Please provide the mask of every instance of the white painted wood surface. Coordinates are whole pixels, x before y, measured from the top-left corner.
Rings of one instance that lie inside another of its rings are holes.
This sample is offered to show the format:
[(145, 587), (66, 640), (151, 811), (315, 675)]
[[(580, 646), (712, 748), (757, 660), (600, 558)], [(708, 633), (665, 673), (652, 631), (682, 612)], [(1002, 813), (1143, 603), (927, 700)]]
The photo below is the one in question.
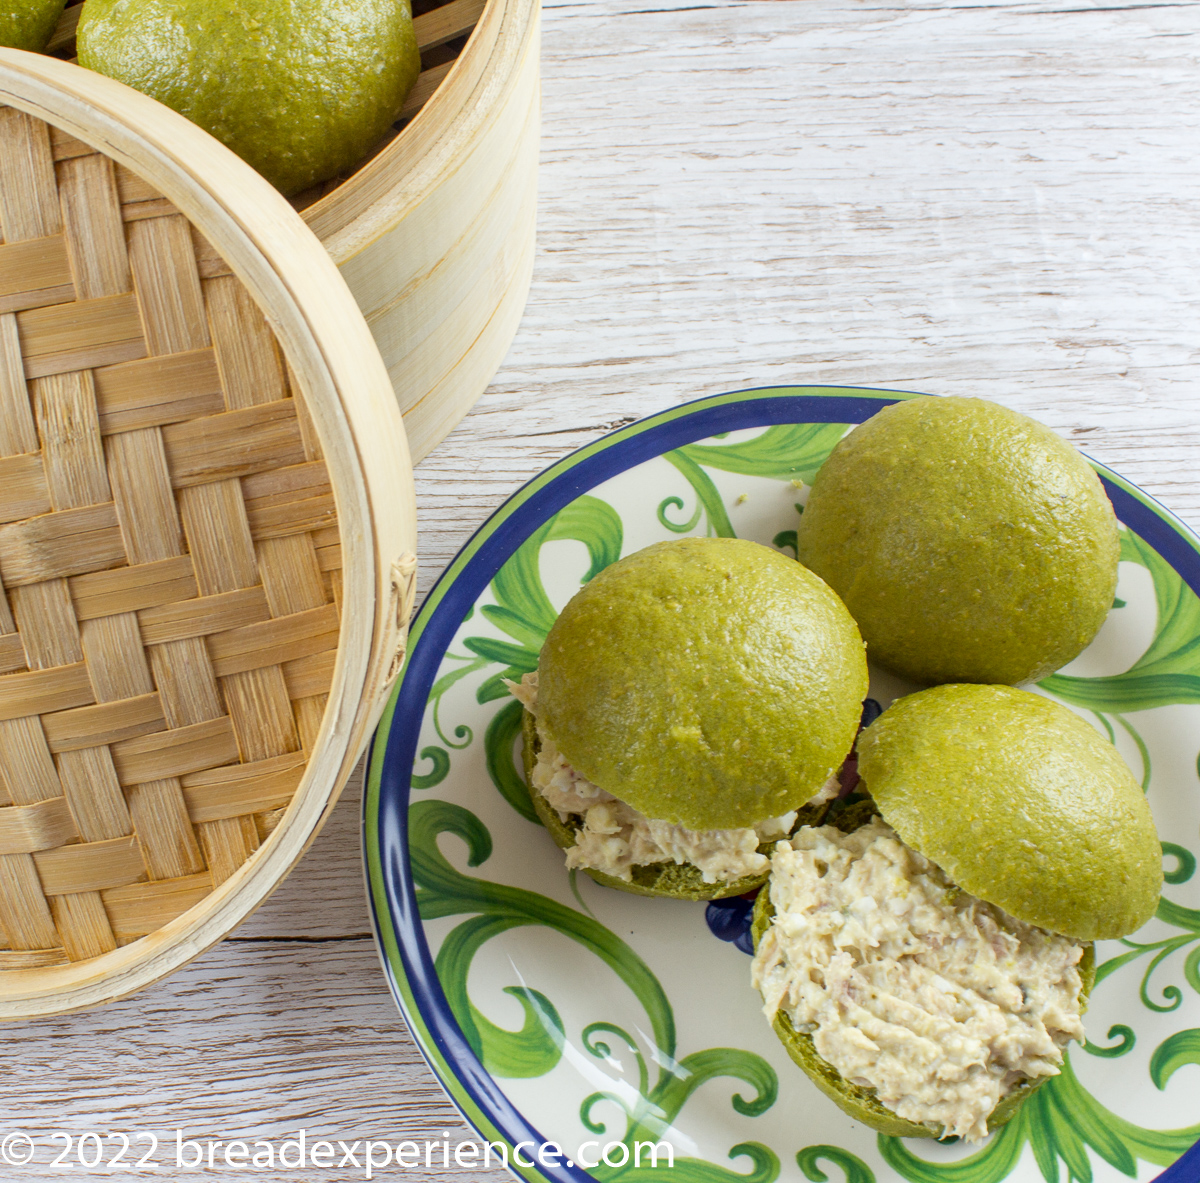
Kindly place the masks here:
[[(752, 0), (743, 4), (601, 0), (547, 7), (544, 28), (544, 116), (538, 253), (531, 299), (515, 345), (479, 408), (417, 469), (424, 590), (487, 512), (546, 464), (611, 427), (687, 399), (743, 386), (796, 382), (892, 387), (992, 397), (1048, 422), (1200, 527), (1200, 3), (897, 3), (884, 0)], [(348, 791), (325, 832), (279, 893), (227, 941), (164, 984), (102, 1011), (10, 1028), (0, 1094), (5, 1129), (189, 1129), (204, 1137), (285, 1137), (300, 1125), (338, 1137), (468, 1137), (418, 1056), (386, 992), (369, 937), (358, 864), (357, 792)], [(498, 1171), (386, 1171), (381, 1178), (500, 1180)], [(289, 1175), (316, 1183), (351, 1177), (333, 1170)]]

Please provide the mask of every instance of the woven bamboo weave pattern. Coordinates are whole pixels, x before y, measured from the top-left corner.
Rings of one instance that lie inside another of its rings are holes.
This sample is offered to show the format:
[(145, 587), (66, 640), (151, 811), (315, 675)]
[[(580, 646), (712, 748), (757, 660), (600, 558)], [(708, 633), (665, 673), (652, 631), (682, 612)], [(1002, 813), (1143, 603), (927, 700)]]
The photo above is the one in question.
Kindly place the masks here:
[(0, 971), (95, 958), (153, 932), (196, 904), (249, 860), (277, 823), (301, 779), (321, 723), (339, 642), (340, 546), (332, 488), (315, 434), (269, 326), (238, 279), (172, 204), (110, 158), (12, 107), (0, 111)]

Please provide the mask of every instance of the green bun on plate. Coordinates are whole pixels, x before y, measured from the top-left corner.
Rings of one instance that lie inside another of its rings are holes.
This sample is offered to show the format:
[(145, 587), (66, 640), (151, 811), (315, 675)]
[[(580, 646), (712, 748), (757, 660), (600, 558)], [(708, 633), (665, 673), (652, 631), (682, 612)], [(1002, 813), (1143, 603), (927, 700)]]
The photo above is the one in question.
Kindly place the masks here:
[(1092, 641), (1113, 602), (1119, 545), (1115, 514), (1096, 474), (1078, 452), (1043, 424), (990, 401), (957, 397), (920, 397), (889, 405), (842, 438), (818, 473), (797, 531), (799, 559), (838, 592), (859, 625), (872, 659), (908, 678), (923, 683), (967, 682), (1019, 684), (1040, 678), (1069, 662)]
[[(1124, 937), (1154, 915), (1162, 885), (1161, 847), (1145, 797), (1113, 745), (1078, 715), (1043, 696), (1008, 686), (948, 683), (901, 698), (860, 734), (856, 747), (858, 772), (868, 799), (830, 814), (831, 824), (850, 834), (879, 814), (902, 842), (938, 867), (952, 885), (1020, 921), (1082, 943), (1080, 1011), (1095, 980), (1094, 940)], [(773, 1028), (793, 1060), (847, 1113), (883, 1134), (902, 1137), (942, 1137), (943, 1126), (905, 1119), (881, 1103), (873, 1088), (849, 1082), (817, 1052), (813, 1036), (797, 1029), (782, 1006), (773, 1017)], [(1048, 1076), (1019, 1081), (986, 1118), (991, 1131), (1011, 1119), (1021, 1104)], [(756, 902), (752, 930), (756, 948), (775, 918), (769, 889)]]
[(734, 538), (691, 538), (654, 544), (604, 569), (573, 597), (550, 630), (539, 659), (538, 713), (565, 757), (582, 776), (647, 816), (699, 830), (745, 827), (793, 811), (811, 799), (839, 769), (854, 741), (868, 684), (863, 643), (855, 623), (834, 591), (799, 563), (759, 543)]
[(1163, 886), (1161, 847), (1145, 795), (1114, 746), (1069, 708), (1034, 693), (1005, 686), (950, 683), (900, 698), (860, 735), (857, 747), (859, 776), (884, 819), (907, 844), (941, 868), (956, 885), (1022, 921), (1077, 940), (1119, 939), (1152, 918)]
[[(937, 1138), (943, 1135), (942, 1126), (915, 1122), (901, 1117), (879, 1101), (874, 1089), (849, 1082), (817, 1052), (812, 1035), (797, 1031), (782, 1007), (775, 1015), (772, 1027), (790, 1057), (822, 1091), (853, 1119), (880, 1133), (895, 1137)], [(1021, 1083), (999, 1101), (987, 1120), (988, 1131), (995, 1131), (1014, 1117), (1021, 1104), (1050, 1077), (1043, 1076)], [(751, 933), (756, 948), (773, 919), (774, 911), (768, 889), (759, 893), (753, 913)], [(1086, 1009), (1087, 996), (1095, 982), (1095, 948), (1088, 944), (1078, 967), (1082, 981), (1080, 997), (1081, 1010)], [(871, 819), (875, 811), (869, 804), (844, 810), (832, 824), (848, 833)]]

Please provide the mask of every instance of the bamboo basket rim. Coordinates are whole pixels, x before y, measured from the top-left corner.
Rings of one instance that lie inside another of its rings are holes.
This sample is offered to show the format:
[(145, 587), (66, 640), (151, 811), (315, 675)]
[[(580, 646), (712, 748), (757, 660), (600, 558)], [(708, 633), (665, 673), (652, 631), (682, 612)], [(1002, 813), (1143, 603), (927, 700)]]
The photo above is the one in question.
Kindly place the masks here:
[[(344, 612), (327, 711), (291, 806), (258, 853), (196, 906), (149, 935), (96, 959), (60, 966), (6, 971), (0, 981), (0, 1019), (22, 1019), (80, 1009), (121, 998), (171, 973), (223, 937), (267, 898), (311, 843), (338, 794), (381, 705), (388, 680), (398, 667), (413, 579), (402, 552), (415, 552), (416, 518), (408, 447), (390, 382), (366, 323), (330, 256), (288, 203), (260, 176), (205, 132), (155, 101), (111, 79), (43, 55), (0, 48), (0, 101), (59, 128), (129, 168), (165, 195), (212, 244), (259, 305), (298, 377), (327, 459), (342, 531), (344, 603), (372, 603), (372, 612)], [(371, 489), (370, 474), (401, 474), (399, 498)], [(346, 376), (354, 376), (355, 399), (345, 398)]]

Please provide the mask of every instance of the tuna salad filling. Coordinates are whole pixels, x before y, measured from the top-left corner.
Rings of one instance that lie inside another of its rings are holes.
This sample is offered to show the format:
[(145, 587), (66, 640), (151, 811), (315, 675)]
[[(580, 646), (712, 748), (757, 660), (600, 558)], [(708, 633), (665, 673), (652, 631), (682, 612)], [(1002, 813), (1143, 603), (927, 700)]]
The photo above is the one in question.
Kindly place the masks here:
[[(535, 718), (540, 747), (532, 774), (532, 786), (565, 822), (577, 819), (576, 844), (565, 852), (567, 868), (589, 868), (630, 882), (634, 867), (670, 862), (697, 866), (705, 883), (731, 882), (744, 877), (766, 874), (770, 859), (756, 849), (765, 842), (788, 837), (798, 815), (794, 812), (756, 823), (753, 827), (721, 830), (691, 830), (682, 825), (650, 818), (583, 777), (568, 763), (537, 713), (538, 674), (526, 673), (520, 683), (508, 682), (509, 690)], [(812, 800), (823, 801), (835, 796), (839, 788), (835, 777)]]
[(988, 1116), (1003, 1097), (1026, 1080), (1059, 1073), (1066, 1043), (1083, 1039), (1078, 965), (1084, 945), (1025, 923), (953, 886), (938, 867), (904, 844), (879, 817), (847, 835), (830, 826), (800, 828), (790, 840), (778, 842), (771, 860), (770, 899), (776, 914), (756, 949), (751, 976), (770, 1022), (782, 1010), (797, 1031), (811, 1034), (816, 1052), (852, 1084), (874, 1089), (879, 1101), (901, 1117), (974, 1142), (986, 1137)]

